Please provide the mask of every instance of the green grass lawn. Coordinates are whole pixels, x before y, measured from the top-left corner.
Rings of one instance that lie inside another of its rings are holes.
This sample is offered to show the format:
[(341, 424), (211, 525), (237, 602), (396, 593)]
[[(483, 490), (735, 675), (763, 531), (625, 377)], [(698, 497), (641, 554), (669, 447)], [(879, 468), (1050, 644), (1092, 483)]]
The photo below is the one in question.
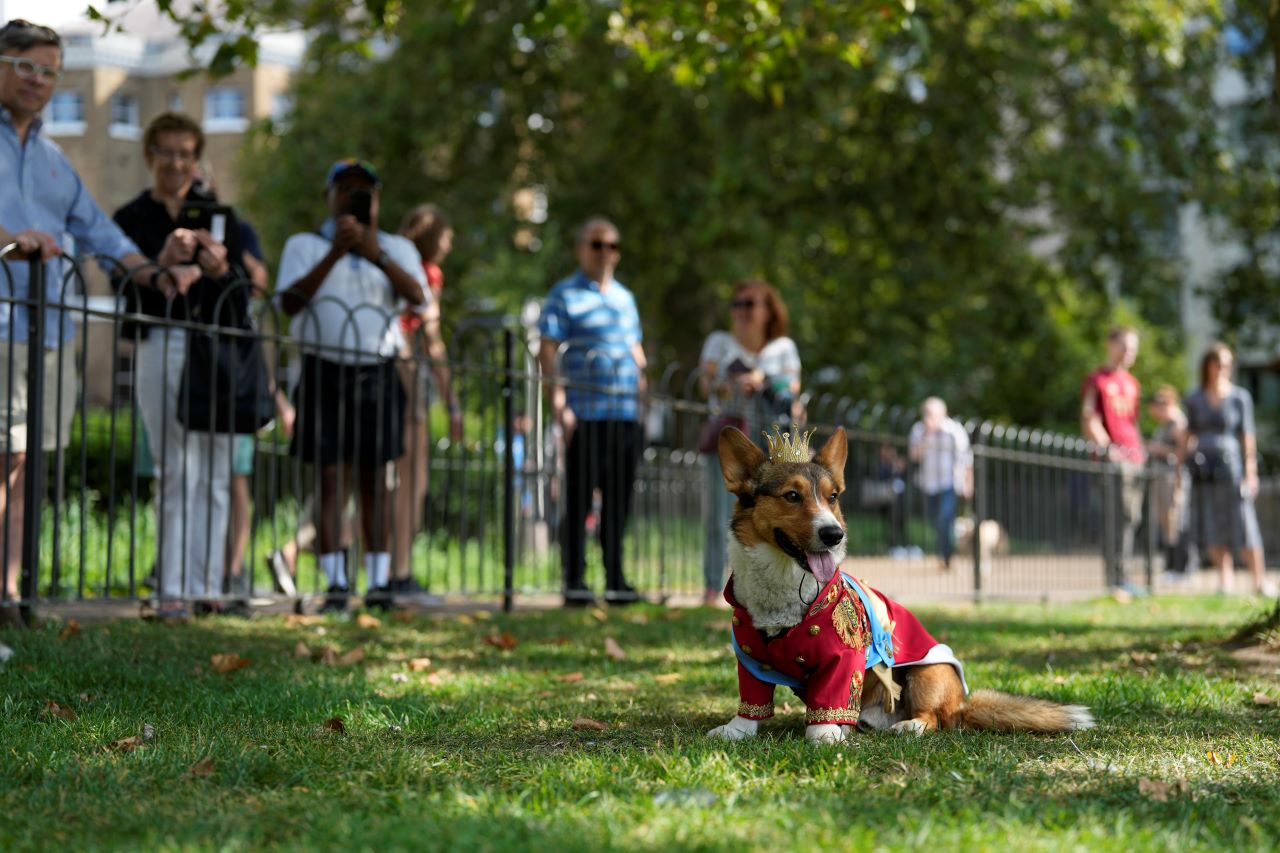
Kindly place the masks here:
[[(952, 732), (911, 739), (872, 733), (835, 748), (806, 745), (800, 702), (765, 725), (760, 740), (727, 744), (703, 736), (734, 713), (737, 692), (724, 612), (649, 609), (523, 613), (511, 617), (386, 619), (377, 627), (350, 622), (206, 621), (180, 628), (126, 621), (63, 632), (57, 624), (33, 632), (0, 632), (14, 656), (0, 668), (4, 704), (0, 734), (0, 850), (95, 848), (226, 850), (269, 848), (518, 850), (677, 849), (755, 850), (954, 849), (1261, 849), (1280, 845), (1280, 705), (1256, 704), (1256, 692), (1280, 699), (1278, 665), (1239, 662), (1216, 643), (1259, 608), (1246, 600), (1161, 600), (1137, 603), (918, 609), (927, 627), (965, 659), (970, 684), (1090, 704), (1100, 725), (1070, 738)], [(362, 661), (333, 665), (296, 655), (301, 642), (312, 655), (363, 652)], [(214, 672), (213, 654), (240, 654), (250, 665), (225, 675)], [(70, 721), (50, 712), (50, 701), (72, 711)], [(608, 637), (622, 648), (622, 660), (605, 652)], [(133, 749), (111, 743), (150, 736)], [(324, 726), (339, 717), (343, 733)]]

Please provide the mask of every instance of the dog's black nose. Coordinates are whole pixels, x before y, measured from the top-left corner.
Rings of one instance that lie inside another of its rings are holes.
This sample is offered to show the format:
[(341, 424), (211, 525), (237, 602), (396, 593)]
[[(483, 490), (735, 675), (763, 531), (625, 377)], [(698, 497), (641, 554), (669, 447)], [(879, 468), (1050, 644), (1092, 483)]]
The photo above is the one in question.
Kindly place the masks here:
[(829, 525), (821, 528), (818, 532), (820, 540), (828, 547), (833, 547), (843, 540), (845, 534), (843, 529), (837, 525)]

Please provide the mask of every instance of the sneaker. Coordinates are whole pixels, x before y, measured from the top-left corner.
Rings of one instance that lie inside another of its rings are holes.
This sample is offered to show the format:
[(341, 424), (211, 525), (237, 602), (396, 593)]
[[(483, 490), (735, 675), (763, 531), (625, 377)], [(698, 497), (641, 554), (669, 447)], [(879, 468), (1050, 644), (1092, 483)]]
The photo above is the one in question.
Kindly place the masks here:
[(606, 590), (604, 598), (610, 605), (620, 606), (642, 602), (644, 599), (640, 592), (625, 582), (618, 587), (619, 588)]
[(390, 582), (390, 592), (395, 606), (438, 607), (444, 603), (443, 597), (431, 593), (410, 576), (406, 578), (394, 579)]
[(271, 552), (267, 558), (268, 567), (275, 591), (287, 597), (293, 598), (297, 596), (297, 589), (293, 578), (289, 571), (282, 551), (277, 549)]
[(564, 606), (571, 608), (584, 608), (596, 606), (597, 602), (594, 594), (591, 589), (584, 587), (567, 587), (564, 592)]
[(319, 609), (321, 613), (332, 612), (342, 613), (346, 611), (349, 597), (349, 588), (335, 585), (330, 585), (326, 591), (325, 600)]
[(363, 600), (365, 607), (372, 610), (374, 609), (381, 610), (385, 612), (393, 608), (392, 588), (390, 584), (386, 586), (371, 588), (366, 593)]
[(222, 601), (198, 601), (193, 604), (192, 611), (197, 617), (210, 616), (224, 616), (248, 619), (252, 618), (253, 612), (248, 601), (241, 599)]

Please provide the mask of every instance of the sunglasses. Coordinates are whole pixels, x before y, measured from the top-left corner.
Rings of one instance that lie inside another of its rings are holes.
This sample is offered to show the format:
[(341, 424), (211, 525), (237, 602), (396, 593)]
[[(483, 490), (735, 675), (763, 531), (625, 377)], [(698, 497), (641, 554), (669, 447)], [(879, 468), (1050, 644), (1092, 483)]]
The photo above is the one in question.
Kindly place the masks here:
[(618, 252), (620, 249), (620, 244), (617, 242), (608, 242), (598, 239), (592, 240), (587, 244), (595, 251), (602, 251), (607, 250), (611, 252)]
[(196, 162), (197, 156), (194, 151), (172, 150), (160, 148), (153, 146), (147, 150), (153, 158), (160, 161), (168, 161), (180, 164), (187, 164)]
[(754, 299), (735, 299), (730, 302), (731, 309), (735, 309), (748, 310), (753, 308), (758, 305), (763, 303)]
[(12, 65), (17, 75), (21, 79), (29, 82), (40, 81), (54, 85), (62, 79), (63, 73), (60, 69), (43, 65), (22, 57), (0, 56), (0, 61)]

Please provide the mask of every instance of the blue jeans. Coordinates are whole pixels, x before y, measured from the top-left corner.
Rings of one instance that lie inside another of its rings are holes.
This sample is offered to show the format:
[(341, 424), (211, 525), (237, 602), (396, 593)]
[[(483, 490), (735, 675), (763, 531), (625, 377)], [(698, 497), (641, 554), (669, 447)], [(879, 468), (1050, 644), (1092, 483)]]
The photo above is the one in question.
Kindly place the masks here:
[(957, 505), (956, 492), (952, 489), (947, 489), (935, 494), (926, 494), (926, 512), (934, 526), (937, 550), (944, 563), (949, 566), (954, 550), (954, 524)]

